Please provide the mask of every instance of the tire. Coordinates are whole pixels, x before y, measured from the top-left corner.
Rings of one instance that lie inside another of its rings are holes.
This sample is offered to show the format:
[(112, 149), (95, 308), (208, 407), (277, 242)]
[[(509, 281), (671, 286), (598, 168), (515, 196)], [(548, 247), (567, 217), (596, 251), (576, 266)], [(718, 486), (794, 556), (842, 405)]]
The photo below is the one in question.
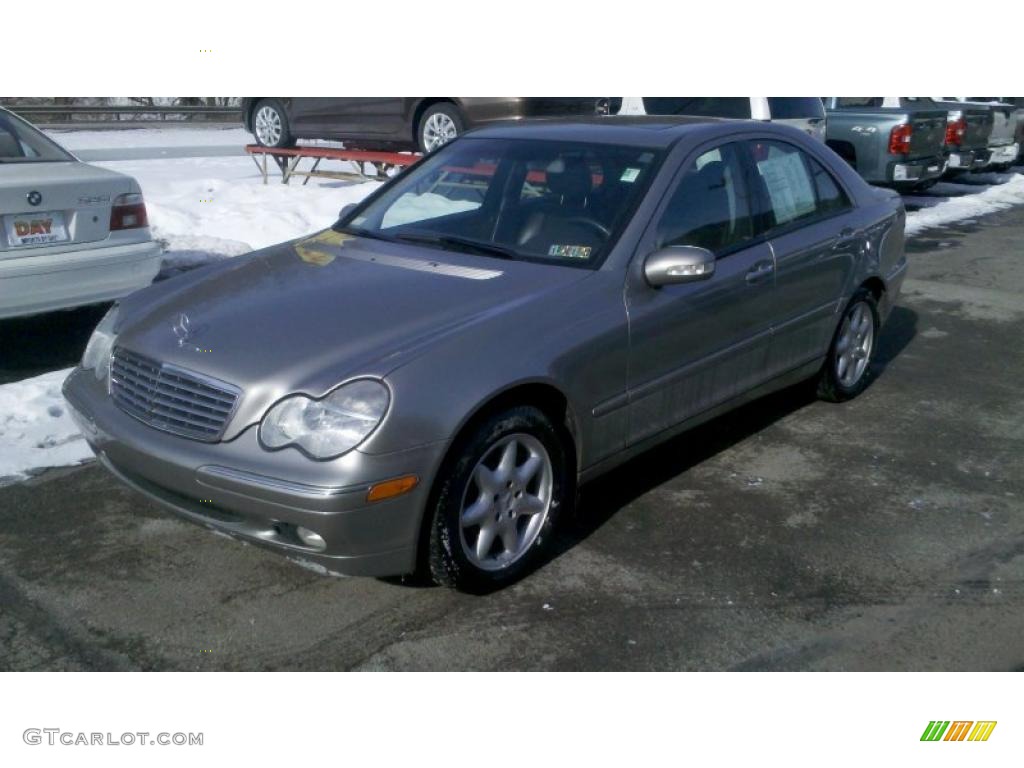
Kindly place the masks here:
[[(863, 287), (857, 290), (844, 310), (830, 346), (823, 369), (819, 375), (817, 386), (818, 397), (829, 402), (841, 402), (854, 398), (867, 388), (871, 375), (871, 359), (877, 347), (877, 340), (880, 323), (877, 301), (870, 291)], [(862, 322), (866, 322), (868, 327), (859, 333), (855, 328)], [(852, 346), (863, 354), (844, 354)]]
[(922, 192), (934, 187), (938, 182), (938, 178), (916, 183), (910, 188), (912, 192)]
[(465, 123), (458, 109), (452, 103), (441, 103), (430, 106), (423, 114), (416, 127), (417, 147), (425, 154), (435, 150), (463, 133)]
[(273, 99), (263, 99), (256, 104), (253, 110), (251, 124), (253, 133), (259, 145), (274, 148), (290, 147), (295, 145), (295, 140), (291, 133), (286, 111), (279, 102)]
[[(428, 565), (431, 577), (435, 583), (464, 592), (484, 593), (507, 586), (531, 571), (544, 557), (552, 542), (552, 531), (574, 497), (568, 457), (562, 438), (547, 416), (534, 406), (517, 406), (488, 417), (457, 441), (439, 476), (429, 515)], [(511, 462), (507, 461), (508, 454), (515, 454)]]

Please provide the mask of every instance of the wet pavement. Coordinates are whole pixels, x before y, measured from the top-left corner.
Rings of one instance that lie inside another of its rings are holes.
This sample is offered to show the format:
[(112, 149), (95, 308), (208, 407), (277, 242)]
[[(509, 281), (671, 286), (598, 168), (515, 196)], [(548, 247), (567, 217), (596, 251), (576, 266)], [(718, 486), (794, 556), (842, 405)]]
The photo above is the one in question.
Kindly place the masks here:
[[(325, 578), (282, 558), (179, 521), (117, 483), (95, 464), (51, 471), (0, 490), (0, 669), (883, 669), (1024, 670), (1024, 296), (1024, 209), (1018, 208), (955, 227), (925, 232), (909, 244), (911, 267), (902, 297), (881, 337), (870, 389), (854, 402), (836, 405), (815, 401), (800, 387), (754, 402), (646, 454), (583, 489), (579, 518), (562, 531), (552, 560), (511, 589), (481, 598), (386, 580)], [(52, 319), (24, 326), (25, 339), (35, 339), (27, 368), (49, 369), (74, 362), (78, 333), (53, 346)]]

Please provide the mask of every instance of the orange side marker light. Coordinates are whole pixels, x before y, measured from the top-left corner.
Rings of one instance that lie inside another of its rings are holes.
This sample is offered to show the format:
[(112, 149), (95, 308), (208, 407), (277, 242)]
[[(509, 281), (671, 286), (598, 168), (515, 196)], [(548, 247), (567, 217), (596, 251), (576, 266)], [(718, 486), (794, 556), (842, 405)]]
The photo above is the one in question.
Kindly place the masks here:
[(367, 498), (367, 502), (374, 502), (396, 497), (412, 490), (419, 484), (419, 478), (415, 475), (408, 475), (375, 484), (368, 489)]

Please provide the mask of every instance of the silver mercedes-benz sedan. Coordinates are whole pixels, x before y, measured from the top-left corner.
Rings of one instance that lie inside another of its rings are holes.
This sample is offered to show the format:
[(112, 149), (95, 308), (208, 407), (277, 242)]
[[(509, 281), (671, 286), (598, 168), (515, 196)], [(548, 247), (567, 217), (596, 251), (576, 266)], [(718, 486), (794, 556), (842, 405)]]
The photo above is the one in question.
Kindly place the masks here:
[(383, 575), (428, 572), (440, 583), (466, 590), (488, 590), (520, 577), (543, 557), (554, 527), (573, 505), (578, 485), (693, 425), (766, 392), (812, 377), (822, 398), (841, 402), (866, 387), (879, 331), (905, 278), (904, 209), (895, 193), (869, 187), (833, 152), (797, 129), (756, 123), (677, 118), (606, 118), (482, 129), (452, 142), (383, 186), (324, 232), (164, 281), (125, 299), (101, 322), (64, 391), (78, 422), (102, 462), (122, 480), (191, 520), (346, 574)]
[(126, 175), (83, 163), (24, 120), (0, 108), (0, 318), (28, 315), (112, 300), (150, 284), (159, 271), (161, 250), (151, 237), (142, 193), (137, 181)]

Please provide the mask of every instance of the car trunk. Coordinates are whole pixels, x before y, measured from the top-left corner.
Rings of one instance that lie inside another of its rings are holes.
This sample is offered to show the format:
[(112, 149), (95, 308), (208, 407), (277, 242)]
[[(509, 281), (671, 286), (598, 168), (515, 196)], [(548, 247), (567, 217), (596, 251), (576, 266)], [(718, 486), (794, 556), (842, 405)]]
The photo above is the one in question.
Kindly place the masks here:
[(4, 165), (0, 180), (0, 258), (99, 241), (108, 238), (112, 203), (117, 196), (133, 191), (131, 180), (123, 175), (78, 162), (29, 162)]

